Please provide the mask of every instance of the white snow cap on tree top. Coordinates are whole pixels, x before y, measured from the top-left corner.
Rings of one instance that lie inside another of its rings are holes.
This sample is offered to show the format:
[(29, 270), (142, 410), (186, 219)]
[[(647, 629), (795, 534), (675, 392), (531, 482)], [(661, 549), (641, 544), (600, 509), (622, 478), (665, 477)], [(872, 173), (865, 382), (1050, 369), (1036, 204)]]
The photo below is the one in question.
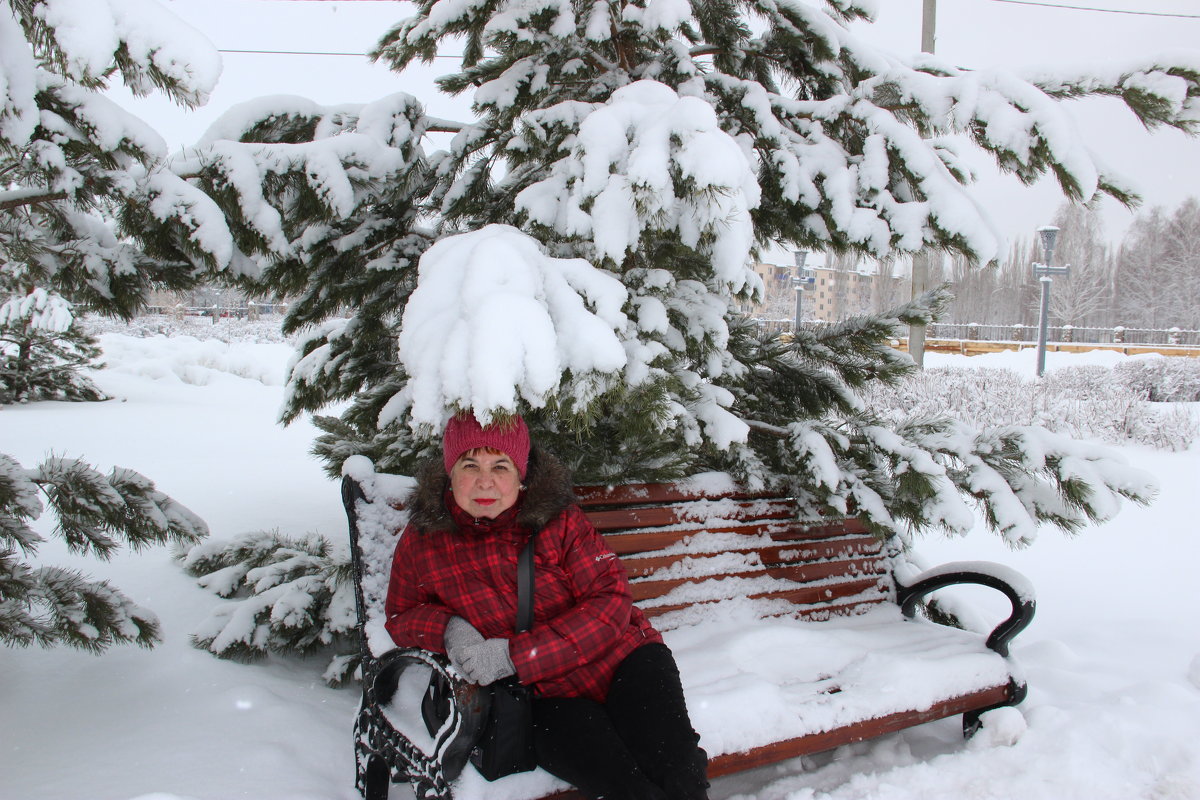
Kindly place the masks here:
[[(678, 232), (684, 243), (709, 254), (716, 279), (736, 293), (751, 280), (747, 265), (754, 234), (749, 210), (757, 206), (761, 195), (751, 160), (736, 141), (721, 129), (713, 106), (698, 97), (682, 97), (666, 85), (652, 81), (640, 81), (616, 90), (605, 104), (595, 107), (581, 120), (569, 154), (554, 164), (549, 177), (524, 189), (515, 202), (531, 219), (564, 235), (590, 237), (599, 255), (620, 263), (627, 253), (637, 249), (640, 235), (650, 229)], [(535, 112), (530, 120), (544, 123), (553, 118), (571, 119), (579, 114), (579, 104), (573, 102)]]
[(618, 378), (628, 359), (620, 336), (631, 324), (621, 309), (628, 295), (620, 280), (581, 259), (560, 259), (544, 255), (537, 241), (508, 225), (489, 225), (479, 230), (446, 238), (432, 246), (420, 260), (417, 286), (405, 308), (399, 340), (400, 358), (410, 377), (407, 392), (413, 424), (439, 427), (451, 411), (471, 409), (484, 425), (498, 412), (514, 414), (519, 398), (538, 408), (558, 389), (568, 370), (572, 384), (564, 389), (583, 402), (609, 376)]

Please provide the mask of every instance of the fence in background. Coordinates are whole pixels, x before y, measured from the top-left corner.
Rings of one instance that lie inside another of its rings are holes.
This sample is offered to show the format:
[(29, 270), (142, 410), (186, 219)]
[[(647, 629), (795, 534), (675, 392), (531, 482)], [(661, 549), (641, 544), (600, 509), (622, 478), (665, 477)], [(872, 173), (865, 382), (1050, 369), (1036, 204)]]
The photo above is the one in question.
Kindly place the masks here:
[[(1048, 341), (1063, 343), (1101, 344), (1162, 345), (1193, 347), (1200, 346), (1200, 331), (1175, 328), (1161, 329), (1128, 328), (1121, 326), (1110, 328), (1078, 327), (1067, 325), (1048, 327)], [(1038, 327), (1030, 325), (984, 325), (973, 323), (936, 323), (928, 326), (926, 337), (972, 341), (999, 342), (1036, 342), (1038, 337)]]
[[(1052, 351), (1084, 351), (1094, 349), (1114, 349), (1130, 354), (1149, 352), (1157, 352), (1169, 355), (1200, 356), (1200, 331), (1175, 328), (1163, 329), (1074, 327), (1069, 325), (1048, 327), (1048, 349)], [(975, 355), (1009, 349), (1021, 349), (1037, 346), (1038, 327), (1029, 325), (986, 325), (971, 323), (935, 323), (926, 329), (927, 350)], [(766, 320), (754, 320), (765, 333), (776, 335), (792, 332), (792, 319)], [(817, 330), (836, 324), (816, 321), (803, 323), (806, 329)], [(903, 338), (896, 341), (900, 349), (907, 349), (907, 340)]]

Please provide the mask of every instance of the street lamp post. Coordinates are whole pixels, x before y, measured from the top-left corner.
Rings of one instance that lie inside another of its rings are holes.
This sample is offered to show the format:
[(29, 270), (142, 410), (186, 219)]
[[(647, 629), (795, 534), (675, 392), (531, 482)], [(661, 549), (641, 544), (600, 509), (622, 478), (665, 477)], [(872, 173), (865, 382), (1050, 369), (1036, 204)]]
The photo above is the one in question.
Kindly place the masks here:
[(802, 320), (802, 293), (806, 287), (812, 286), (816, 279), (805, 271), (805, 265), (808, 253), (807, 251), (794, 251), (794, 255), (796, 271), (793, 281), (796, 295), (795, 308), (794, 333), (798, 333), (800, 329)]
[(1054, 275), (1069, 275), (1069, 265), (1058, 267), (1052, 266), (1055, 245), (1060, 228), (1054, 226), (1043, 226), (1037, 230), (1043, 251), (1044, 263), (1033, 262), (1033, 273), (1041, 282), (1041, 294), (1036, 374), (1039, 378), (1043, 377), (1045, 366), (1045, 355), (1048, 332), (1050, 286)]

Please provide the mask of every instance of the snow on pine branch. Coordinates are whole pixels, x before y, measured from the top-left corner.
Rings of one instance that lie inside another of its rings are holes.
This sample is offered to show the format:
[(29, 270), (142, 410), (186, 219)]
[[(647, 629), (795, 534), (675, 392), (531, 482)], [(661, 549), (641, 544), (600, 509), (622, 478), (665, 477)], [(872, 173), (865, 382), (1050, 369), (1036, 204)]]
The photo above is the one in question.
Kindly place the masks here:
[(1149, 128), (1167, 124), (1195, 133), (1200, 122), (1200, 57), (1195, 51), (1168, 51), (1152, 57), (1128, 57), (1072, 71), (1058, 68), (1053, 74), (1040, 71), (1023, 73), (1024, 78), (1054, 97), (1071, 97), (1089, 94), (1117, 95), (1123, 98)]
[(49, 457), (31, 474), (32, 478), (42, 488), (58, 518), (57, 532), (64, 538), (72, 552), (110, 558), (119, 546), (119, 538), (135, 550), (153, 544), (193, 544), (208, 535), (208, 529), (203, 520), (172, 498), (158, 490), (148, 478), (132, 470), (117, 467), (105, 475), (79, 459)]
[(66, 541), (68, 551), (109, 559), (123, 543), (136, 550), (149, 545), (170, 543), (192, 545), (208, 534), (206, 524), (187, 509), (160, 491), (145, 477), (128, 469), (115, 468), (106, 476), (80, 460), (50, 457), (35, 469), (25, 469), (14, 459), (0, 452), (0, 585), (3, 589), (0, 605), (0, 643), (19, 646), (64, 644), (97, 653), (114, 644), (131, 642), (150, 647), (160, 639), (157, 618), (107, 582), (91, 580), (79, 572), (43, 564), (34, 567), (23, 560), (35, 555), (45, 539), (29, 525), (46, 511), (39, 496), (43, 496), (57, 520), (54, 532)]
[(302, 175), (303, 185), (334, 218), (345, 219), (357, 209), (365, 194), (358, 187), (386, 177), (404, 165), (403, 154), (371, 137), (352, 133), (343, 133), (326, 139), (299, 144), (254, 144), (221, 140), (211, 143), (194, 157), (180, 157), (173, 162), (172, 169), (182, 174), (203, 170), (211, 173), (210, 180), (236, 193), (237, 210), (247, 225), (262, 239), (264, 249), (274, 255), (286, 257), (294, 254), (293, 244), (285, 228), (284, 209), (277, 208), (264, 192), (264, 187), (277, 184), (282, 177)]
[[(176, 227), (183, 246), (197, 259), (238, 274), (258, 276), (261, 262), (302, 257), (335, 234), (330, 225), (353, 219), (373, 203), (389, 203), (381, 199), (405, 184), (405, 171), (412, 171), (425, 156), (418, 146), (427, 122), (418, 102), (408, 94), (397, 93), (366, 104), (349, 104), (326, 107), (296, 96), (269, 96), (231, 107), (210, 127), (196, 148), (175, 155), (165, 169), (152, 173), (143, 180), (146, 208), (153, 223)], [(343, 242), (335, 246), (345, 249), (354, 243)]]
[(541, 408), (555, 392), (584, 405), (613, 380), (618, 380), (628, 361), (624, 343), (630, 323), (621, 309), (628, 295), (618, 278), (579, 259), (559, 259), (545, 255), (535, 240), (508, 226), (490, 225), (480, 230), (443, 239), (430, 248), (420, 261), (418, 284), (405, 309), (399, 341), (400, 357), (411, 378), (405, 392), (414, 424), (439, 427), (453, 409), (472, 409), (482, 421), (517, 411), (519, 400)]
[(127, 86), (136, 94), (146, 94), (154, 87), (172, 87), (171, 92), (176, 101), (195, 106), (203, 104), (214, 87), (221, 68), (220, 56), (204, 36), (153, 0), (39, 0), (30, 18), (36, 27), (51, 31), (53, 60), (61, 64), (65, 75), (82, 84), (102, 83), (119, 66)]
[(935, 529), (962, 536), (971, 530), (977, 513), (1009, 547), (1026, 547), (1034, 541), (1043, 525), (1050, 524), (1070, 533), (1115, 517), (1125, 499), (1140, 503), (1151, 502), (1157, 491), (1154, 477), (1130, 466), (1120, 453), (1100, 444), (1078, 441), (1036, 426), (995, 425), (978, 428), (946, 417), (907, 420), (889, 429), (872, 424), (831, 426), (815, 422), (796, 422), (780, 432), (792, 464), (792, 474), (805, 476), (797, 490), (817, 507), (858, 516), (877, 529), (908, 539), (913, 532)]
[[(553, 164), (548, 177), (523, 189), (515, 203), (532, 220), (563, 236), (590, 239), (598, 255), (621, 265), (626, 254), (637, 250), (640, 236), (647, 231), (676, 231), (685, 245), (710, 255), (715, 281), (737, 294), (753, 283), (746, 266), (754, 235), (750, 211), (759, 204), (760, 192), (752, 163), (738, 142), (722, 130), (712, 106), (698, 98), (678, 96), (670, 87), (651, 81), (640, 81), (614, 91), (608, 101), (583, 117), (566, 156)], [(576, 102), (531, 113), (531, 123), (540, 127), (557, 118), (574, 120), (581, 108)]]
[[(1125, 203), (1137, 197), (1127, 181), (1096, 159), (1062, 98), (1092, 94), (1119, 94), (1146, 125), (1167, 124), (1189, 132), (1196, 127), (1200, 75), (1194, 54), (1170, 54), (1153, 59), (1129, 60), (1091, 74), (1021, 76), (1004, 70), (965, 70), (926, 54), (906, 60), (865, 44), (843, 26), (804, 6), (780, 3), (769, 15), (775, 29), (805, 31), (804, 42), (818, 38), (839, 59), (831, 67), (842, 88), (814, 100), (796, 100), (769, 90), (759, 81), (714, 70), (703, 74), (706, 96), (721, 106), (727, 129), (754, 132), (761, 162), (776, 175), (781, 200), (798, 205), (796, 212), (811, 236), (822, 242), (842, 239), (882, 256), (894, 249), (916, 250), (928, 243), (944, 242), (985, 261), (1000, 255), (1001, 239), (986, 213), (965, 190), (974, 178), (954, 146), (967, 138), (994, 157), (998, 166), (1029, 183), (1051, 172), (1069, 197), (1085, 202), (1104, 192)], [(746, 52), (768, 60), (775, 52), (772, 38), (746, 44)]]
[[(107, 85), (112, 74), (120, 74), (125, 85), (136, 94), (146, 94), (156, 87), (176, 101), (191, 106), (203, 104), (215, 86), (221, 69), (219, 54), (206, 38), (153, 0), (41, 0), (37, 3), (3, 3), (8, 13), (0, 13), (0, 142), (19, 148), (29, 140), (38, 124), (54, 126), (54, 119), (40, 116), (38, 92), (77, 86), (92, 89)], [(111, 133), (121, 127), (139, 130), (139, 139), (149, 130), (105, 97), (94, 94), (87, 114), (98, 135), (111, 139)], [(22, 28), (32, 31), (41, 52), (36, 56)], [(154, 135), (156, 152), (166, 150), (159, 137)]]
[(1101, 94), (1120, 95), (1148, 128), (1163, 124), (1194, 132), (1200, 119), (1200, 60), (1195, 53), (1175, 53), (1108, 64), (1068, 73), (1020, 75), (1006, 70), (964, 70), (924, 53), (908, 63), (897, 63), (857, 86), (852, 96), (869, 100), (892, 113), (909, 114), (915, 111), (937, 131), (969, 134), (976, 144), (994, 155), (999, 166), (1029, 183), (1048, 171), (1054, 174), (1067, 196), (1084, 203), (1103, 191), (1121, 197), (1125, 181), (1100, 163), (1087, 145), (1067, 107), (1060, 100), (1065, 97)]
[(11, 298), (0, 306), (0, 329), (8, 327), (38, 330), (57, 333), (66, 332), (73, 324), (75, 319), (71, 304), (56, 293), (37, 288), (25, 296)]
[(348, 549), (334, 546), (317, 533), (294, 539), (275, 532), (252, 532), (228, 540), (203, 542), (177, 557), (185, 572), (197, 578), (199, 585), (230, 601), (215, 608), (193, 633), (193, 644), (222, 658), (252, 660), (272, 652), (307, 654), (334, 645), (349, 652), (334, 656), (325, 677), (331, 685), (345, 681), (357, 663), (351, 638), (357, 622), (354, 587)]

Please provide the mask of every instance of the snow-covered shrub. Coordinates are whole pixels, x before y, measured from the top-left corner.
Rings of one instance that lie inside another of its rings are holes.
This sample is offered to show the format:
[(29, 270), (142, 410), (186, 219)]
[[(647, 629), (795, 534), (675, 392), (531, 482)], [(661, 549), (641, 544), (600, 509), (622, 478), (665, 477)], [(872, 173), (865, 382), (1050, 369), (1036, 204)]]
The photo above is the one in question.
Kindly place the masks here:
[(865, 394), (867, 405), (883, 417), (894, 420), (949, 416), (977, 427), (1012, 425), (1039, 425), (1055, 432), (1116, 443), (1133, 442), (1167, 450), (1185, 450), (1199, 434), (1196, 422), (1186, 410), (1156, 408), (1145, 402), (1145, 394), (1131, 387), (1113, 371), (1103, 366), (1090, 365), (1053, 370), (1040, 381), (1030, 380), (1009, 369), (975, 368), (931, 368), (912, 375), (893, 386), (872, 386)]
[(1028, 386), (1015, 371), (1004, 369), (979, 370), (947, 368), (931, 368), (913, 374), (892, 386), (871, 386), (865, 393), (866, 404), (880, 414), (896, 419), (946, 415), (976, 427), (991, 424), (1029, 424), (1035, 417), (1033, 398)]
[(350, 678), (359, 661), (353, 637), (357, 619), (350, 557), (346, 547), (335, 547), (317, 533), (293, 540), (276, 532), (253, 532), (227, 540), (203, 542), (178, 557), (185, 571), (198, 578), (198, 584), (231, 601), (216, 608), (193, 635), (193, 644), (222, 658), (251, 662), (272, 653), (306, 656), (320, 652), (334, 653), (324, 676), (329, 685), (340, 685)]
[(1117, 365), (1113, 370), (1115, 378), (1121, 383), (1151, 402), (1200, 402), (1200, 359), (1173, 357), (1150, 359), (1132, 359)]
[(98, 336), (105, 333), (118, 333), (141, 338), (191, 336), (200, 339), (213, 339), (228, 343), (278, 343), (287, 342), (294, 338), (283, 335), (280, 318), (271, 317), (257, 319), (219, 318), (215, 325), (211, 317), (189, 316), (176, 317), (163, 314), (145, 314), (128, 321), (93, 315), (85, 315), (80, 322), (91, 335)]

